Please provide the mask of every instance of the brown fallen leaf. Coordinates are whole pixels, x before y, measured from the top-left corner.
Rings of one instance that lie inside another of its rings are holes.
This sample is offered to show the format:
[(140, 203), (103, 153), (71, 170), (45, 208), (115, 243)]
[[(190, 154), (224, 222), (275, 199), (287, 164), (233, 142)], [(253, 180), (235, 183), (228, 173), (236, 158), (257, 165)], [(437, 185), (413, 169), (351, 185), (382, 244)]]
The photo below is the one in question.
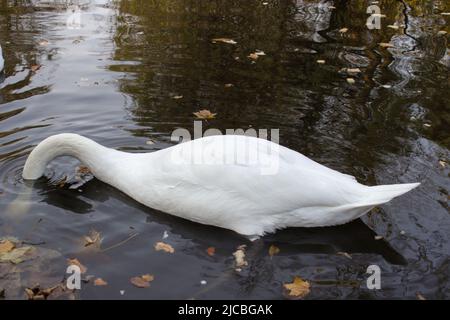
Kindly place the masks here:
[(228, 38), (215, 38), (211, 40), (213, 41), (211, 42), (215, 43), (219, 42), (223, 43), (232, 44), (237, 44), (237, 42), (232, 39)]
[(93, 229), (92, 228), (89, 235), (84, 237), (85, 244), (83, 245), (86, 247), (94, 244), (100, 246), (101, 240), (101, 236), (99, 232)]
[(25, 292), (29, 300), (46, 300), (52, 293), (55, 290), (61, 286), (60, 284), (56, 285), (56, 286), (44, 289), (41, 289), (39, 285), (34, 286), (36, 287), (30, 288), (25, 288)]
[(32, 65), (30, 69), (31, 69), (32, 72), (34, 72), (38, 71), (41, 67), (41, 65), (39, 64), (35, 64), (37, 65)]
[(199, 119), (213, 119), (218, 114), (216, 113), (212, 113), (208, 110), (206, 109), (205, 109), (192, 113)]
[(98, 278), (94, 280), (94, 286), (106, 286), (108, 283), (101, 278)]
[(90, 169), (86, 166), (79, 166), (77, 169), (77, 173), (81, 175), (84, 175), (91, 174), (91, 173)]
[(154, 280), (154, 279), (153, 275), (146, 274), (146, 275), (139, 276), (131, 278), (130, 281), (132, 284), (139, 288), (147, 288), (150, 286), (150, 282)]
[(15, 244), (11, 241), (9, 240), (5, 240), (1, 242), (0, 243), (0, 254), (7, 253), (11, 251), (15, 248)]
[(250, 53), (247, 57), (253, 60), (257, 60), (259, 57), (259, 55), (255, 53)]
[(64, 176), (62, 179), (57, 182), (57, 186), (60, 188), (64, 188), (65, 184), (66, 186), (67, 180), (67, 176)]
[(272, 244), (269, 248), (269, 256), (272, 257), (280, 252), (280, 250), (277, 246), (273, 245)]
[(160, 250), (170, 253), (174, 253), (175, 251), (173, 247), (169, 244), (167, 244), (163, 242), (157, 242), (154, 247), (156, 251), (162, 251)]
[(216, 248), (215, 250), (215, 247), (208, 247), (207, 250), (206, 249), (208, 255), (210, 256), (214, 256)]
[(291, 283), (287, 283), (283, 284), (284, 288), (288, 290), (288, 296), (292, 297), (301, 298), (302, 298), (309, 294), (310, 290), (310, 285), (308, 281), (304, 280), (297, 276), (295, 276), (293, 282)]
[(74, 258), (75, 259), (67, 259), (67, 264), (70, 265), (75, 265), (79, 267), (82, 274), (86, 273), (87, 269), (84, 265), (81, 264), (78, 259)]

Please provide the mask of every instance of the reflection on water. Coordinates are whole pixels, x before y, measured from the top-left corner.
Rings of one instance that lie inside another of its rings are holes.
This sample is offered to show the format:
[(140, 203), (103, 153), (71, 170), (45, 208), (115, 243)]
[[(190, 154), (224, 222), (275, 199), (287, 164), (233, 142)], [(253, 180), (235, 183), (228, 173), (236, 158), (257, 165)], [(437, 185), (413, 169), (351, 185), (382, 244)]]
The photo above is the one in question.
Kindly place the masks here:
[[(108, 281), (108, 287), (85, 286), (79, 293), (78, 298), (283, 298), (281, 285), (298, 275), (312, 282), (312, 292), (307, 298), (415, 298), (418, 291), (427, 298), (449, 298), (449, 179), (450, 115), (448, 70), (449, 66), (448, 36), (450, 17), (439, 14), (450, 10), (444, 1), (379, 1), (383, 13), (382, 30), (366, 29), (366, 3), (349, 4), (345, 1), (250, 1), (236, 3), (228, 1), (145, 1), (123, 0), (112, 3), (96, 1), (82, 7), (77, 21), (72, 7), (42, 5), (33, 7), (2, 1), (0, 7), (0, 38), (6, 61), (5, 75), (0, 84), (0, 236), (12, 235), (60, 252), (62, 256), (55, 266), (64, 275), (66, 258), (76, 257), (88, 267), (89, 272)], [(203, 128), (280, 128), (280, 143), (338, 170), (351, 174), (366, 184), (422, 181), (420, 188), (374, 211), (360, 221), (336, 228), (287, 229), (251, 244), (232, 232), (189, 222), (143, 207), (116, 190), (94, 179), (80, 182), (75, 179), (76, 161), (67, 157), (54, 161), (43, 178), (29, 188), (20, 178), (23, 164), (32, 147), (49, 135), (64, 132), (75, 132), (88, 136), (109, 147), (134, 152), (152, 151), (170, 146), (170, 132), (180, 127), (192, 130), (192, 112), (205, 108), (218, 114), (216, 119), (204, 123)], [(119, 243), (137, 231), (137, 236), (122, 245), (100, 254), (82, 248), (81, 240), (92, 228), (101, 231), (105, 247)], [(237, 275), (233, 270), (232, 252), (242, 243), (247, 243), (250, 266)], [(382, 290), (372, 292), (365, 287), (366, 267), (377, 263), (382, 271)], [(127, 279), (143, 273), (154, 273), (155, 279), (150, 289), (134, 289)], [(163, 255), (152, 248), (166, 230), (170, 236), (166, 239), (176, 250), (173, 255)], [(32, 198), (28, 213), (19, 220), (10, 211), (20, 205), (26, 197)], [(266, 252), (272, 243), (280, 248), (280, 254), (270, 258)], [(232, 38), (237, 44), (213, 43), (213, 38)], [(266, 55), (254, 60), (247, 55), (261, 49)], [(213, 258), (204, 251), (212, 245), (217, 249)], [(344, 68), (360, 68), (360, 73), (349, 75)], [(378, 43), (393, 43), (394, 48), (381, 48)], [(345, 80), (349, 77), (356, 79), (353, 85)], [(384, 240), (374, 240), (376, 234), (384, 236)], [(207, 280), (208, 286), (200, 286), (200, 280)], [(351, 253), (351, 259), (337, 252)]]

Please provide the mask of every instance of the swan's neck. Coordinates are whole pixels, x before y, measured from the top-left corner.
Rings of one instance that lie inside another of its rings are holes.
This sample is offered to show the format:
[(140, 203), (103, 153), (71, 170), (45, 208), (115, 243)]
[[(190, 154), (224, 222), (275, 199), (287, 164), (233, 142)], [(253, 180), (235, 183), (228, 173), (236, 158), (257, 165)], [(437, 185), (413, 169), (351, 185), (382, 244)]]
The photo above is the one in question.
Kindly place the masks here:
[(37, 179), (42, 176), (48, 163), (55, 158), (61, 156), (72, 156), (76, 158), (89, 168), (94, 175), (101, 180), (106, 181), (112, 173), (116, 163), (122, 152), (107, 148), (89, 139), (76, 134), (58, 134), (50, 137), (44, 140), (31, 152), (25, 164), (23, 172), (23, 178), (32, 180)]

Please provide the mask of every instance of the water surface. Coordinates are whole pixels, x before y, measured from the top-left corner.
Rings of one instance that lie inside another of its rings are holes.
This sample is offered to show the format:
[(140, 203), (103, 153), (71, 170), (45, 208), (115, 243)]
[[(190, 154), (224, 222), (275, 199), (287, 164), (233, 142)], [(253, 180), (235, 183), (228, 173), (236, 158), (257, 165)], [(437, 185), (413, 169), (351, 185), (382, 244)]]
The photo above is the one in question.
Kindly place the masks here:
[[(7, 65), (0, 84), (0, 236), (16, 237), (41, 248), (54, 250), (59, 253), (37, 270), (0, 276), (0, 287), (6, 287), (7, 298), (26, 298), (23, 289), (37, 282), (47, 286), (64, 278), (67, 258), (78, 258), (88, 269), (87, 273), (108, 281), (104, 288), (85, 283), (74, 297), (81, 299), (193, 299), (285, 299), (282, 285), (297, 275), (311, 282), (312, 288), (306, 299), (415, 299), (418, 293), (429, 299), (449, 298), (449, 225), (450, 123), (448, 35), (438, 31), (449, 31), (450, 16), (440, 14), (450, 10), (446, 1), (378, 1), (384, 15), (381, 30), (369, 30), (365, 27), (367, 2), (349, 3), (345, 1), (203, 1), (145, 1), (123, 0), (112, 3), (96, 1), (82, 7), (79, 26), (70, 7), (48, 5), (31, 6), (4, 0), (0, 6), (0, 38)], [(206, 108), (218, 114), (216, 119), (203, 123), (203, 128), (280, 129), (280, 143), (332, 168), (356, 176), (359, 182), (370, 185), (420, 181), (422, 186), (345, 226), (312, 229), (292, 228), (269, 235), (254, 243), (228, 230), (197, 224), (143, 207), (119, 191), (93, 178), (76, 181), (77, 160), (65, 157), (52, 161), (44, 177), (31, 186), (20, 178), (25, 159), (34, 146), (49, 135), (65, 132), (83, 134), (106, 146), (130, 152), (151, 152), (174, 145), (169, 136), (177, 128), (193, 129), (193, 112)], [(103, 234), (102, 248), (114, 247), (103, 252), (83, 247), (83, 237), (93, 228)], [(247, 244), (249, 266), (239, 273), (234, 271), (232, 254), (240, 244)], [(368, 290), (366, 268), (376, 263), (382, 270), (382, 290)], [(129, 282), (130, 277), (148, 273), (156, 276), (149, 289), (138, 289)], [(173, 255), (155, 251), (153, 247), (167, 233), (165, 241), (175, 248)], [(347, 82), (343, 68), (360, 68), (353, 85)], [(212, 43), (213, 38), (233, 38), (237, 44)], [(260, 49), (267, 54), (253, 61), (246, 56)], [(272, 244), (280, 248), (280, 253), (271, 258), (267, 251)], [(379, 42), (392, 43), (394, 48), (380, 48)], [(214, 257), (206, 253), (207, 247), (217, 248)], [(338, 252), (350, 253), (351, 259)]]

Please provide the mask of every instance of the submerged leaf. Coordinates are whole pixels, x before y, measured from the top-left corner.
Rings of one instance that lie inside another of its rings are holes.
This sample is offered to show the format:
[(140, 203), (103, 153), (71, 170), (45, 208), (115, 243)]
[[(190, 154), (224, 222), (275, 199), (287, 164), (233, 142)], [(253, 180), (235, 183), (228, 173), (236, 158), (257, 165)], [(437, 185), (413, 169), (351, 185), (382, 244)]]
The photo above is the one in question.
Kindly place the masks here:
[(269, 256), (271, 256), (271, 257), (279, 253), (280, 251), (280, 250), (277, 246), (273, 245), (272, 244), (269, 248)]
[(163, 242), (157, 242), (155, 245), (155, 250), (158, 251), (162, 251), (160, 250), (170, 253), (174, 253), (175, 251), (173, 247), (169, 244), (167, 244)]
[(3, 254), (9, 252), (15, 248), (15, 244), (12, 241), (8, 240), (3, 240), (5, 241), (0, 242), (0, 254)]
[(14, 264), (18, 264), (22, 262), (27, 259), (26, 254), (33, 249), (32, 247), (28, 246), (23, 246), (25, 247), (15, 248), (11, 250), (11, 251), (0, 254), (0, 262), (9, 262)]
[(295, 276), (293, 282), (291, 283), (286, 283), (282, 286), (289, 291), (288, 296), (300, 298), (302, 298), (309, 294), (310, 290), (310, 285), (308, 281), (304, 280), (297, 276)]

